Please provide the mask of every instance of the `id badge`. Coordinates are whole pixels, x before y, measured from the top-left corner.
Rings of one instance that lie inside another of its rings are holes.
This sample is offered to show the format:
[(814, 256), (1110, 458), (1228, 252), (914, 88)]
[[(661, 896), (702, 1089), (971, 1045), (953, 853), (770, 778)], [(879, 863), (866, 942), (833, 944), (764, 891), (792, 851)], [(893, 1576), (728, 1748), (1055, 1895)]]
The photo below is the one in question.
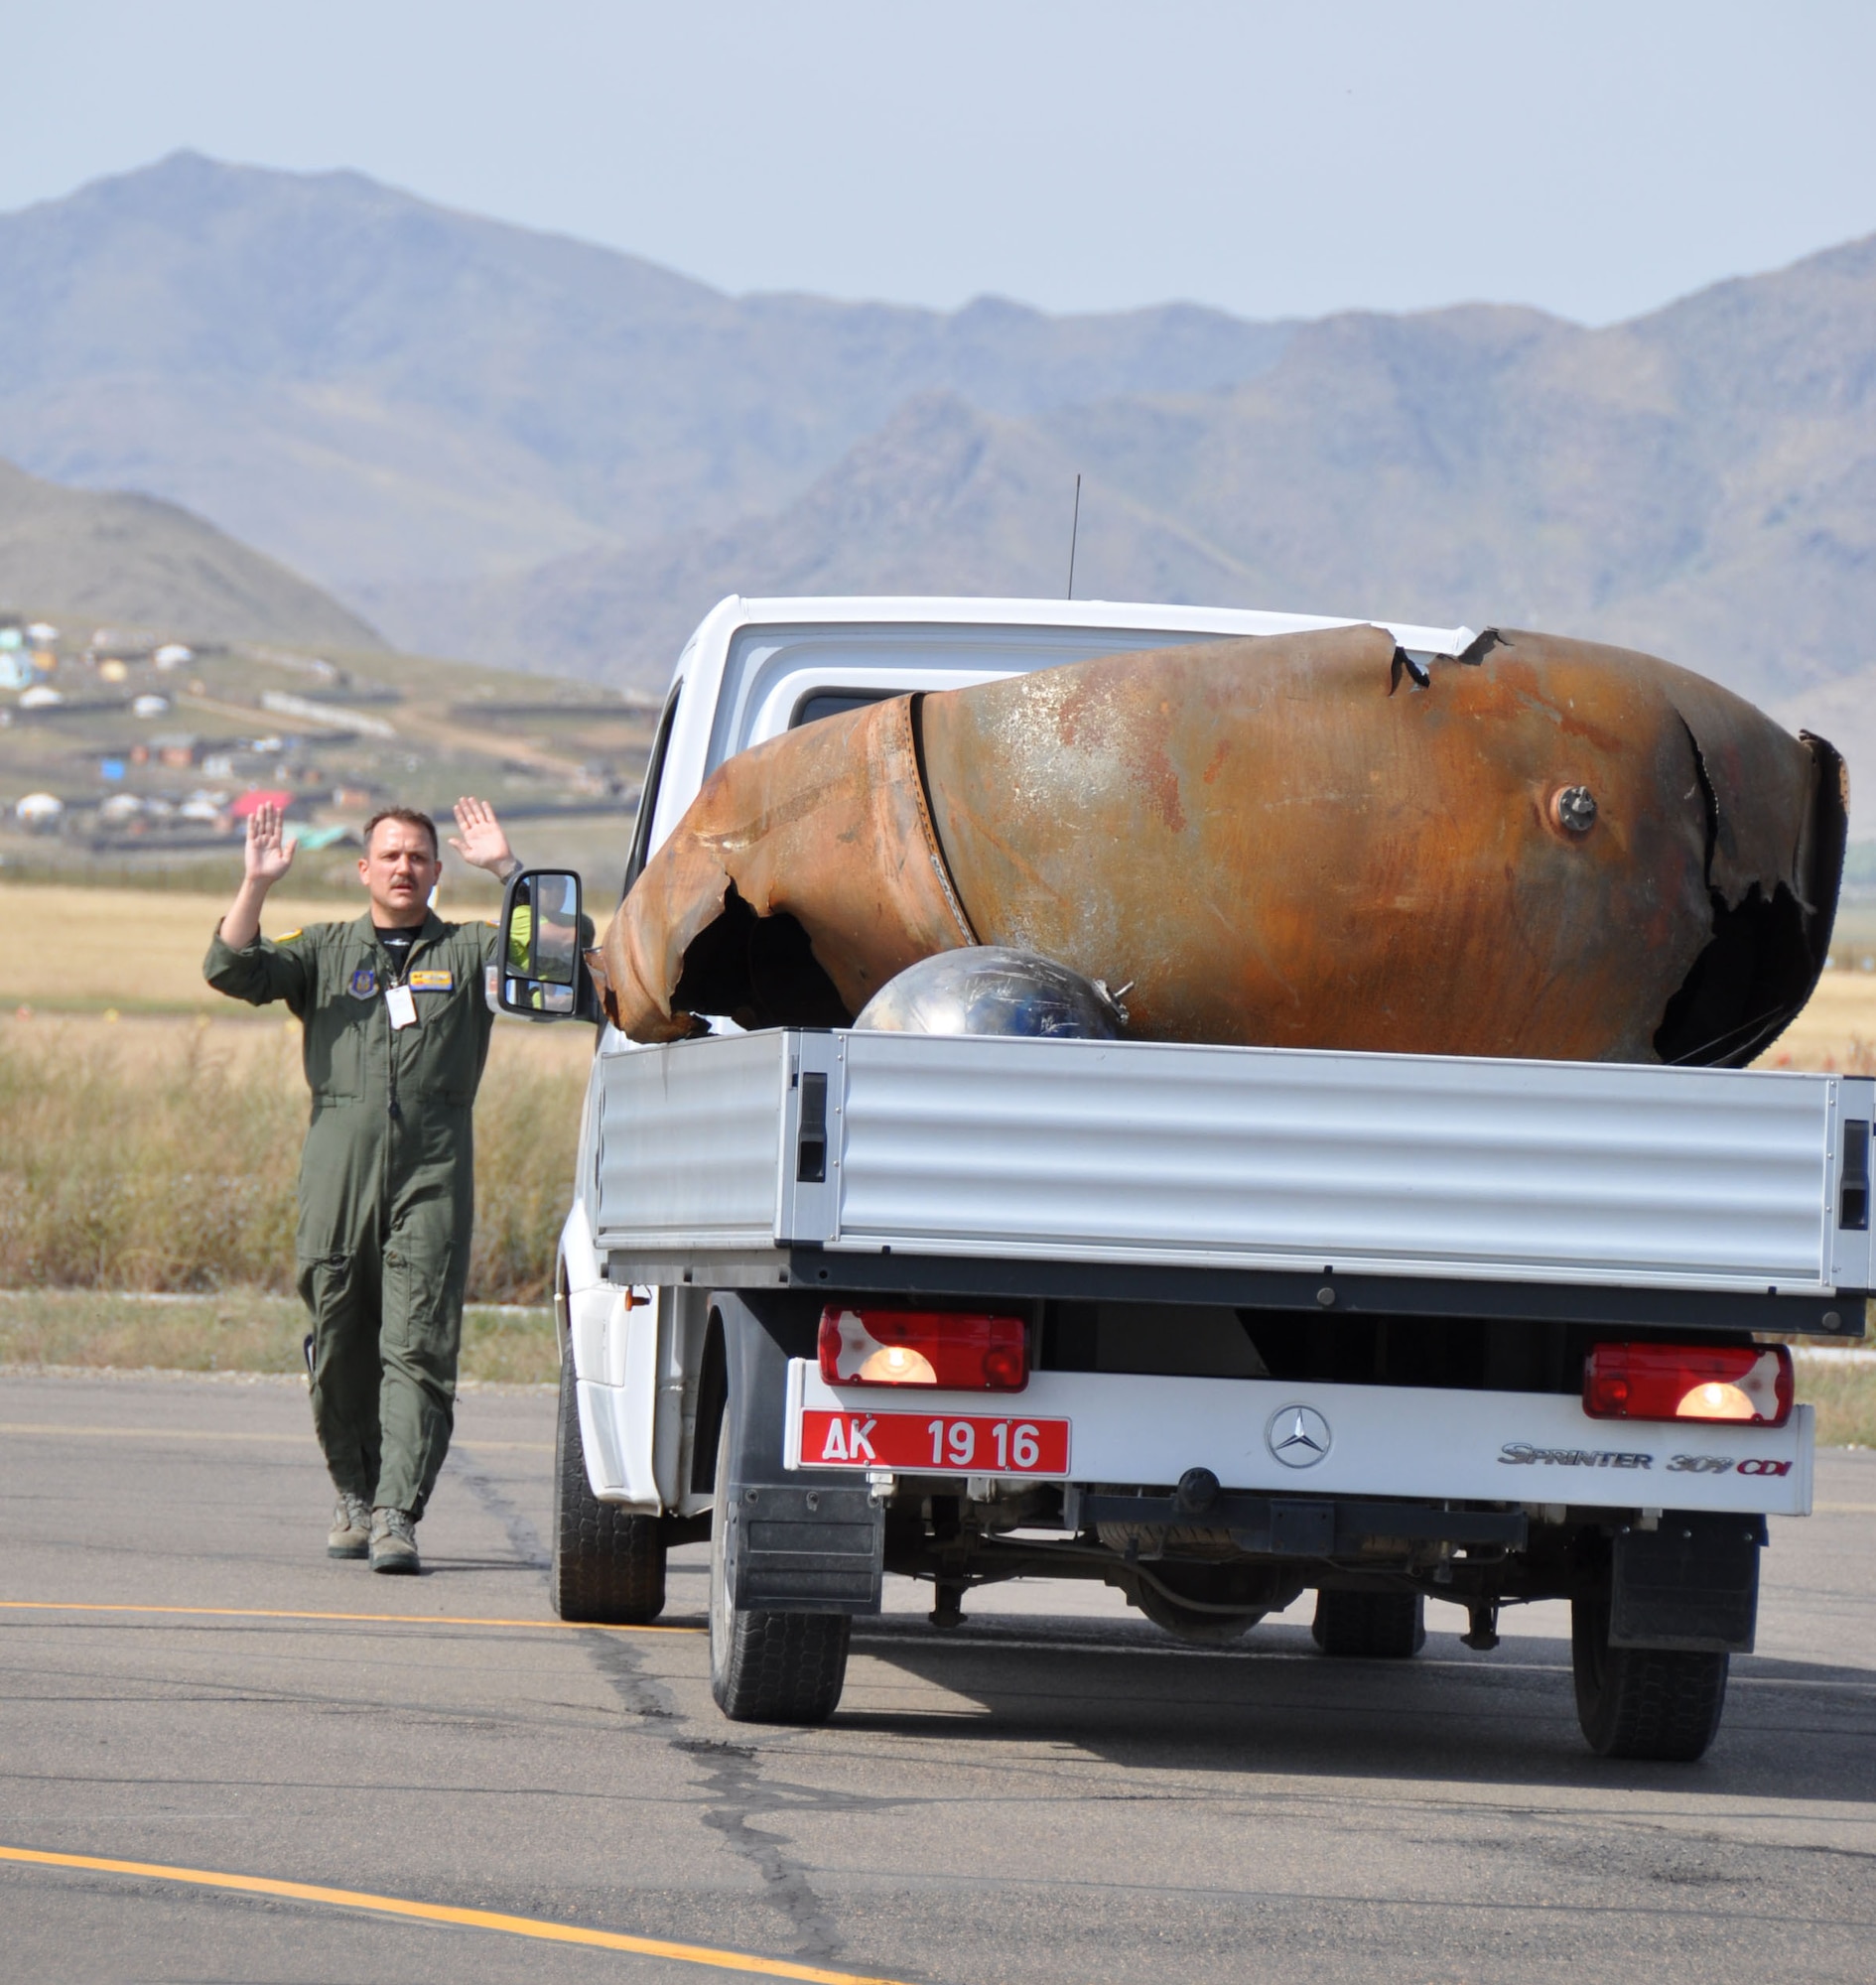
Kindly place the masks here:
[(397, 1030), (416, 1024), (418, 1017), (413, 993), (408, 985), (399, 984), (387, 987), (385, 992), (386, 1007), (392, 1029)]

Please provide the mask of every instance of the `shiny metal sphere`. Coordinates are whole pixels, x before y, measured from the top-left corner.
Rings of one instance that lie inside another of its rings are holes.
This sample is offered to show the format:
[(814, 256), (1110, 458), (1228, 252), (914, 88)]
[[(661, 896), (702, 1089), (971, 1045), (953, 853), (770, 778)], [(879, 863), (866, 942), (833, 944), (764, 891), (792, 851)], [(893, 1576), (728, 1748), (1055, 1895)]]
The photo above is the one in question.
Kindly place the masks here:
[(901, 1032), (1112, 1039), (1126, 1026), (1126, 1011), (1104, 986), (1038, 954), (998, 947), (976, 946), (938, 953), (900, 972), (871, 998), (853, 1023), (856, 1028)]

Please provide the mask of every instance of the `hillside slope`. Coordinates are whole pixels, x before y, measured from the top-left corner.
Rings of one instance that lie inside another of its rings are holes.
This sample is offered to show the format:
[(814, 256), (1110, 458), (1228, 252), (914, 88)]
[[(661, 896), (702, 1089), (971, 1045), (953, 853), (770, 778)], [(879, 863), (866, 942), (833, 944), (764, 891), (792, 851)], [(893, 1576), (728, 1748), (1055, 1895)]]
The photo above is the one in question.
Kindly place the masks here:
[(1247, 378), (1280, 351), (1286, 331), (1185, 307), (1065, 321), (990, 300), (955, 315), (786, 296), (734, 299), (633, 257), (438, 208), (353, 174), (287, 175), (181, 155), (0, 219), (0, 294), (31, 303), (0, 315), (0, 452), (62, 481), (150, 488), (188, 504), (368, 607), (376, 587), (508, 571), (592, 545), (637, 542), (782, 505), (914, 393), (949, 388), (991, 411), (1022, 414), (1118, 392), (1203, 389)]
[[(660, 686), (700, 613), (729, 591), (752, 596), (860, 593), (1061, 596), (1068, 579), (1075, 469), (1071, 457), (1027, 424), (981, 413), (954, 393), (917, 396), (778, 515), (746, 517), (723, 532), (692, 532), (645, 547), (577, 554), (523, 577), (464, 591), (438, 587), (415, 607), (456, 652), (477, 644), (523, 665), (551, 655), (560, 666), (607, 683)], [(1151, 514), (1117, 489), (1085, 479), (1077, 557), (1077, 596), (1156, 599), (1244, 596), (1250, 576), (1186, 527)]]
[(1862, 665), (1876, 588), (1876, 240), (1833, 251), (1776, 274), (1724, 285), (1636, 323), (1591, 332), (1526, 312), (1460, 309), (1407, 319), (1351, 316), (1304, 329), (1267, 375), (1208, 401), (1125, 399), (1048, 416), (1040, 425), (1069, 454), (1155, 510), (1196, 530), (1247, 570), (1258, 593), (1336, 610), (1555, 626), (1667, 653), (1765, 700), (1793, 695)]
[(143, 495), (63, 488), (0, 461), (0, 602), (60, 609), (100, 619), (152, 626), (201, 639), (250, 639), (346, 649), (377, 649), (383, 642), (372, 626), (296, 574), (174, 504)]

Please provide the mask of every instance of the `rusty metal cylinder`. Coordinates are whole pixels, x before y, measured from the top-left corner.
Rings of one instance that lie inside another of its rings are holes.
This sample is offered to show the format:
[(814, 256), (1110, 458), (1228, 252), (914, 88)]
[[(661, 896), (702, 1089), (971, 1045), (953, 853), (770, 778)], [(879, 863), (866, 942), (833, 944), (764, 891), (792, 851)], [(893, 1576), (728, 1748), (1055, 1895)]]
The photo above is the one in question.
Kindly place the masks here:
[(1382, 628), (1356, 627), (1113, 656), (852, 712), (773, 739), (720, 767), (631, 893), (605, 940), (614, 1017), (636, 1039), (672, 1038), (705, 1012), (752, 1023), (840, 1023), (913, 959), (973, 941), (1036, 952), (1128, 992), (1129, 1032), (1142, 1038), (1483, 1055), (1737, 1063), (1760, 1051), (1809, 994), (1829, 940), (1845, 827), (1841, 761), (1821, 740), (1794, 737), (1715, 684), (1651, 657), (1547, 636), (1493, 630), (1457, 657), (1405, 657)]

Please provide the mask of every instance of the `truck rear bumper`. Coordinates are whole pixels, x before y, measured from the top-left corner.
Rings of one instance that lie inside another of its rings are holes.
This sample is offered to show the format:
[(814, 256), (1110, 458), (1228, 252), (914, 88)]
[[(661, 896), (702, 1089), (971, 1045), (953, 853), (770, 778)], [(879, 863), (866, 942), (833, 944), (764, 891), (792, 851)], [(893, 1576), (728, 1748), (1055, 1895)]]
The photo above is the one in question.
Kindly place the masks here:
[(1191, 1469), (1209, 1470), (1222, 1489), (1319, 1497), (1381, 1497), (1622, 1510), (1661, 1509), (1805, 1516), (1810, 1511), (1813, 1437), (1811, 1409), (1800, 1405), (1784, 1427), (1591, 1419), (1574, 1395), (1087, 1373), (1036, 1372), (1021, 1393), (950, 1392), (920, 1389), (829, 1387), (806, 1359), (788, 1361), (784, 1467), (1148, 1487), (1174, 1485)]

